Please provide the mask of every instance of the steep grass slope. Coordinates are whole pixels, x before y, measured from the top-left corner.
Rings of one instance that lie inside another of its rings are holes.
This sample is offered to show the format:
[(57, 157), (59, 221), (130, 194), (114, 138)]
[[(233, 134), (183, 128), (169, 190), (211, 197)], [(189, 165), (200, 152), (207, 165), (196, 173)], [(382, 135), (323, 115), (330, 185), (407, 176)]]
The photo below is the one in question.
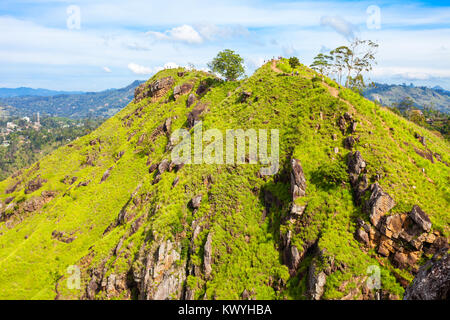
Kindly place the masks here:
[[(449, 145), (442, 139), (326, 79), (303, 66), (294, 70), (284, 60), (264, 65), (249, 78), (238, 82), (223, 82), (203, 72), (178, 69), (161, 71), (137, 90), (135, 100), (95, 131), (46, 157), (30, 168), (0, 183), (1, 215), (0, 236), (0, 298), (56, 299), (248, 299), (314, 299), (401, 298), (417, 267), (431, 257), (436, 238), (447, 241), (449, 221)], [(172, 165), (170, 134), (177, 128), (191, 128), (193, 120), (203, 120), (203, 129), (280, 129), (280, 170), (275, 176), (260, 176), (261, 165)], [(382, 255), (380, 233), (370, 226), (367, 204), (370, 191), (355, 194), (349, 176), (348, 159), (357, 149), (365, 161), (365, 172), (370, 184), (376, 182), (397, 203), (386, 215), (402, 215), (418, 204), (432, 221), (432, 230), (427, 233), (428, 251), (420, 249), (420, 259), (403, 265), (395, 255), (411, 249), (407, 243), (401, 251)], [(305, 195), (295, 199), (295, 204), (303, 209), (292, 214), (292, 158), (300, 162), (306, 183)], [(380, 267), (381, 288), (374, 293), (365, 287), (371, 265)], [(361, 225), (375, 234), (366, 245), (357, 241)], [(348, 147), (348, 135), (356, 138)], [(351, 134), (347, 131), (346, 122), (351, 122)], [(77, 287), (77, 269), (82, 279)]]

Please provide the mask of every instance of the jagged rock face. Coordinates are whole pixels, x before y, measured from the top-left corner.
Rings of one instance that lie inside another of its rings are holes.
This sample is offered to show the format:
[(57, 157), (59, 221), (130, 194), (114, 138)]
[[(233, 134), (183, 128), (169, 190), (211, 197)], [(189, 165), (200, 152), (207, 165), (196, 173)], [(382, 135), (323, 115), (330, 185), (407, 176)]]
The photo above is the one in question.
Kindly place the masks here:
[(432, 224), (429, 218), (426, 214), (419, 206), (415, 205), (411, 211), (409, 215), (424, 231), (429, 232), (431, 229)]
[(207, 240), (204, 247), (204, 267), (205, 277), (207, 280), (210, 276), (212, 271), (212, 240), (213, 234), (210, 232), (208, 235)]
[(189, 129), (195, 126), (195, 122), (200, 120), (200, 116), (207, 110), (208, 105), (203, 103), (198, 103), (190, 113), (188, 114), (187, 119), (187, 125)]
[(357, 175), (361, 174), (366, 167), (366, 164), (360, 152), (356, 150), (353, 154), (349, 154), (348, 164), (349, 172)]
[(292, 166), (291, 175), (291, 191), (294, 202), (297, 198), (305, 196), (306, 192), (306, 180), (304, 174), (303, 169), (298, 159), (292, 159), (291, 162), (291, 168)]
[(369, 210), (369, 215), (370, 220), (375, 227), (377, 227), (380, 220), (382, 216), (383, 216), (388, 212), (395, 206), (395, 202), (390, 196), (390, 195), (384, 192), (378, 183), (371, 186), (372, 193), (368, 202)]
[(169, 240), (160, 242), (156, 250), (149, 250), (141, 249), (138, 260), (142, 262), (143, 266), (142, 269), (133, 270), (134, 279), (137, 284), (139, 295), (139, 299), (150, 300), (180, 299), (182, 295), (183, 284), (186, 277), (185, 264), (176, 263), (181, 260), (179, 244), (173, 243)]
[(151, 97), (153, 102), (166, 94), (171, 88), (175, 82), (173, 78), (169, 76), (169, 77), (162, 78), (155, 81), (149, 85), (145, 83), (139, 86), (135, 90), (135, 101), (138, 102), (146, 98)]
[(319, 271), (318, 272), (317, 267), (315, 259), (311, 264), (309, 268), (307, 283), (308, 285), (308, 294), (310, 299), (313, 300), (320, 300), (324, 292), (324, 287), (326, 283), (326, 275), (323, 271)]
[(450, 256), (447, 250), (444, 250), (437, 254), (421, 268), (409, 287), (405, 290), (404, 300), (448, 300), (450, 297)]

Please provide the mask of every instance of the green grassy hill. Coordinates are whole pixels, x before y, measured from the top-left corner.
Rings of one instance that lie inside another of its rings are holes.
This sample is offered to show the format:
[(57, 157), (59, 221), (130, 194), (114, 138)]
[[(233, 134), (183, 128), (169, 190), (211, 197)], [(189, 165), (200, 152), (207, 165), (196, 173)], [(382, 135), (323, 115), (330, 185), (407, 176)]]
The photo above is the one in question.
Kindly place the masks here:
[[(238, 82), (224, 82), (204, 72), (175, 69), (161, 71), (138, 89), (136, 99), (93, 132), (54, 152), (23, 172), (0, 183), (0, 299), (55, 299), (369, 299), (400, 299), (419, 266), (427, 261), (437, 249), (446, 246), (449, 233), (449, 180), (450, 146), (443, 139), (346, 89), (341, 89), (329, 79), (322, 80), (315, 72), (303, 66), (291, 70), (286, 60), (265, 64), (249, 78)], [(179, 128), (189, 128), (192, 119), (203, 120), (203, 129), (280, 129), (280, 169), (275, 176), (260, 176), (261, 165), (171, 165), (170, 133)], [(410, 219), (428, 220), (422, 215), (414, 215), (413, 205), (419, 205), (432, 222), (431, 230), (423, 231)], [(380, 268), (381, 288), (375, 291), (368, 290), (366, 284), (374, 265)], [(304, 187), (305, 195), (293, 197), (292, 185)], [(352, 165), (359, 154), (366, 165), (359, 171)], [(305, 178), (306, 184), (296, 185), (293, 177)], [(381, 211), (380, 226), (371, 221)], [(82, 281), (77, 289), (77, 267)], [(301, 164), (303, 174), (291, 165)], [(403, 224), (389, 224), (399, 218)], [(293, 203), (303, 210), (292, 210)], [(395, 204), (391, 210), (389, 195)]]

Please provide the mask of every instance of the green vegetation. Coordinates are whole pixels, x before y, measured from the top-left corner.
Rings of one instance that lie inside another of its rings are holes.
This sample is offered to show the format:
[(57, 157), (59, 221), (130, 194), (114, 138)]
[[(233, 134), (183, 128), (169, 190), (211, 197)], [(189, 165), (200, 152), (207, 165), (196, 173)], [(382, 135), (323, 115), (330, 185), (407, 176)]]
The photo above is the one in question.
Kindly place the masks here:
[(244, 61), (242, 57), (237, 54), (232, 50), (226, 49), (225, 51), (219, 52), (215, 58), (207, 65), (212, 71), (221, 75), (228, 81), (235, 81), (245, 73), (243, 63)]
[(290, 67), (294, 69), (299, 66), (300, 66), (300, 62), (298, 58), (296, 57), (292, 57), (290, 58), (289, 59), (289, 65), (292, 66)]
[(135, 81), (126, 87), (118, 89), (111, 89), (99, 92), (95, 92), (58, 94), (54, 93), (48, 96), (35, 96), (31, 95), (14, 97), (8, 97), (0, 98), (0, 114), (4, 116), (13, 117), (24, 116), (33, 117), (39, 112), (41, 116), (60, 117), (64, 117), (73, 119), (96, 118), (108, 118), (112, 116), (128, 104), (132, 100), (135, 88), (143, 81)]
[[(104, 272), (98, 281), (100, 288), (95, 294), (97, 299), (136, 298), (137, 286), (133, 281), (133, 272), (144, 268), (147, 262), (139, 256), (157, 257), (159, 248), (170, 239), (180, 257), (173, 265), (185, 275), (189, 270), (186, 285), (196, 299), (240, 299), (244, 291), (258, 299), (306, 299), (308, 265), (316, 258), (313, 251), (307, 250), (296, 274), (290, 275), (282, 260), (280, 235), (292, 230), (292, 242), (300, 251), (304, 244), (316, 243), (322, 254), (341, 267), (328, 274), (323, 299), (340, 299), (356, 291), (355, 298), (360, 297), (369, 265), (380, 266), (382, 290), (401, 299), (404, 290), (394, 276), (395, 269), (388, 260), (378, 260), (374, 251), (365, 252), (354, 238), (357, 219), (369, 220), (361, 206), (356, 205), (345, 170), (348, 150), (342, 148), (343, 136), (337, 124), (338, 117), (349, 111), (358, 123), (356, 146), (366, 161), (370, 180), (379, 173), (382, 178), (377, 182), (399, 203), (392, 212), (408, 212), (416, 203), (430, 216), (434, 230), (441, 230), (448, 238), (450, 192), (449, 179), (450, 148), (449, 143), (425, 129), (367, 100), (350, 89), (337, 90), (338, 84), (301, 64), (293, 69), (286, 58), (275, 65), (285, 73), (277, 73), (268, 62), (247, 79), (238, 81), (222, 81), (205, 72), (176, 69), (163, 70), (151, 78), (146, 85), (169, 76), (174, 79), (173, 87), (158, 99), (147, 98), (130, 104), (90, 134), (54, 151), (17, 177), (11, 177), (0, 183), (0, 197), (3, 205), (9, 197), (13, 206), (4, 210), (0, 230), (0, 298), (71, 299), (86, 297), (86, 287), (94, 278), (95, 272)], [(209, 108), (201, 117), (204, 129), (280, 129), (280, 170), (276, 176), (262, 177), (259, 173), (260, 165), (185, 165), (182, 169), (163, 172), (157, 181), (158, 170), (149, 173), (150, 164), (159, 164), (164, 159), (170, 159), (169, 139), (165, 134), (153, 135), (168, 117), (172, 119), (171, 130), (186, 128), (187, 113), (198, 105), (186, 106), (189, 94), (174, 97), (172, 88), (187, 83), (193, 84), (192, 93), (205, 83), (211, 90), (195, 97)], [(292, 157), (300, 160), (307, 182), (306, 196), (302, 200), (307, 206), (301, 218), (301, 227), (284, 222), (291, 206), (289, 165)], [(53, 191), (57, 194), (39, 210), (30, 212), (21, 210), (24, 203), (41, 195), (42, 191)], [(82, 275), (81, 290), (67, 288), (67, 266), (79, 265)], [(427, 147), (443, 159), (433, 163), (417, 154), (413, 148), (425, 148), (415, 137), (415, 132), (427, 138)], [(123, 276), (130, 281), (120, 290), (108, 291), (100, 286), (112, 275)], [(208, 277), (205, 272), (205, 246), (211, 234), (211, 271)], [(41, 189), (25, 194), (26, 186), (38, 176), (46, 180)], [(51, 234), (56, 230), (75, 238), (68, 243), (55, 239)], [(200, 194), (203, 201), (197, 210), (192, 208), (191, 199)], [(76, 184), (63, 183), (66, 177), (77, 177)], [(109, 177), (101, 181), (108, 168), (112, 168)], [(269, 192), (274, 200), (268, 204), (265, 197)], [(242, 99), (242, 91), (252, 93), (247, 99)], [(318, 271), (326, 270), (327, 264), (318, 265)], [(115, 223), (123, 216), (126, 222)], [(77, 183), (91, 181), (86, 186)], [(14, 191), (6, 193), (16, 183)]]
[(376, 64), (375, 56), (378, 44), (370, 40), (364, 40), (356, 39), (348, 46), (341, 46), (331, 50), (329, 54), (325, 54), (321, 53), (316, 56), (311, 67), (312, 68), (325, 76), (331, 75), (335, 76), (336, 80), (339, 84), (351, 89), (357, 92), (361, 92), (366, 86), (364, 79), (363, 74), (372, 70), (373, 65)]
[(0, 128), (5, 129), (8, 122), (16, 124), (18, 128), (9, 133), (4, 131), (1, 135), (3, 144), (0, 147), (0, 179), (2, 180), (21, 169), (29, 166), (46, 155), (58, 148), (82, 136), (88, 134), (99, 126), (103, 121), (103, 119), (95, 119), (73, 120), (65, 118), (51, 118), (48, 117), (41, 119), (39, 128), (35, 128), (22, 119), (12, 118), (6, 118), (0, 119)]

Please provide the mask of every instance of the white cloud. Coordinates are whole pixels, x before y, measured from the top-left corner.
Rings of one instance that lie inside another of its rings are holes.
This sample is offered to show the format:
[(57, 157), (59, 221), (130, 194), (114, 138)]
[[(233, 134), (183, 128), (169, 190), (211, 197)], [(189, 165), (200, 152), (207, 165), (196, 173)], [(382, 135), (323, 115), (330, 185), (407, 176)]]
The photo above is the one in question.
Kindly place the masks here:
[(164, 32), (164, 33), (160, 32), (150, 31), (147, 32), (148, 35), (152, 36), (158, 40), (168, 40), (184, 42), (191, 44), (199, 44), (203, 42), (203, 39), (197, 31), (191, 26), (186, 24), (181, 26), (173, 28)]
[(336, 16), (322, 16), (320, 20), (321, 25), (324, 26), (328, 26), (332, 28), (338, 33), (342, 35), (348, 40), (352, 40), (355, 36), (355, 32), (358, 31), (357, 27), (344, 19), (342, 17)]
[(105, 66), (104, 68), (103, 66), (103, 70), (108, 73), (111, 73), (112, 71), (110, 68)]
[(129, 63), (128, 65), (128, 69), (132, 71), (134, 73), (140, 75), (148, 75), (153, 73), (153, 70), (150, 68), (133, 63)]
[(199, 24), (195, 26), (201, 36), (206, 39), (210, 41), (221, 39), (229, 39), (235, 37), (245, 36), (249, 36), (250, 34), (249, 30), (241, 25), (231, 26), (218, 26), (209, 22), (208, 24)]

